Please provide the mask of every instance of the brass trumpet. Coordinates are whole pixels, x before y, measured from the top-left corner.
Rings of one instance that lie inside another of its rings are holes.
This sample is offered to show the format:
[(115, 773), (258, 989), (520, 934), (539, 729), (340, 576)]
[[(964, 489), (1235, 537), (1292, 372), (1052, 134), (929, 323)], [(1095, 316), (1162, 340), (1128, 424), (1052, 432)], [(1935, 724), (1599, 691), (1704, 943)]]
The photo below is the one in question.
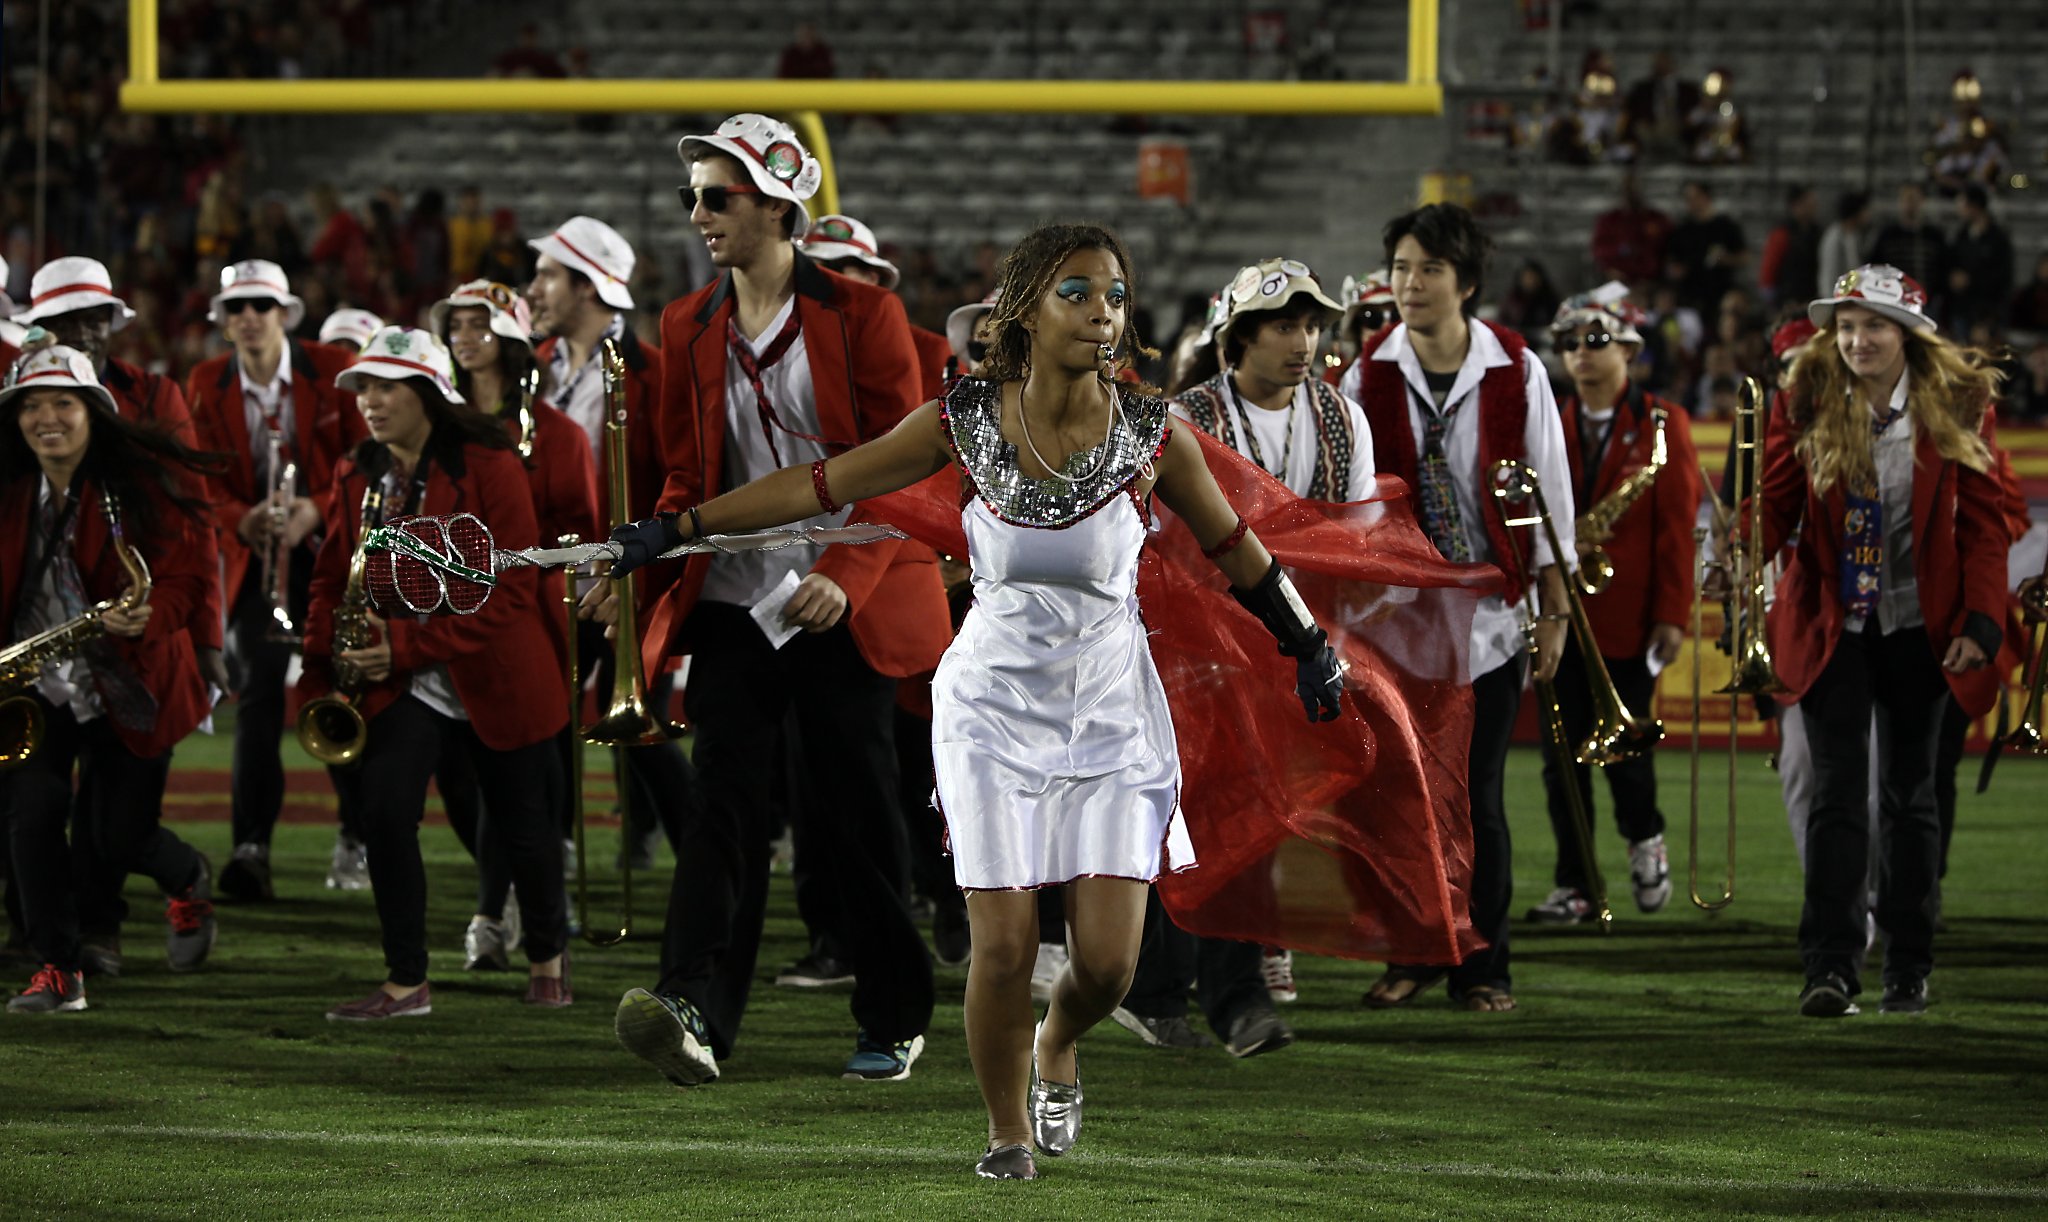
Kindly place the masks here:
[(1736, 788), (1739, 733), (1737, 710), (1740, 695), (1761, 696), (1786, 690), (1775, 669), (1765, 632), (1766, 560), (1763, 553), (1763, 510), (1761, 487), (1764, 417), (1763, 391), (1755, 378), (1744, 378), (1743, 399), (1737, 411), (1730, 481), (1739, 506), (1747, 489), (1747, 512), (1730, 516), (1728, 570), (1730, 593), (1723, 605), (1729, 633), (1731, 679), (1715, 693), (1730, 696), (1725, 874), (1719, 897), (1708, 899), (1699, 890), (1701, 666), (1701, 629), (1705, 570), (1704, 531), (1696, 530), (1696, 594), (1692, 616), (1693, 676), (1688, 884), (1691, 901), (1703, 911), (1719, 911), (1733, 902), (1735, 882)]
[[(576, 795), (577, 897), (579, 923), (584, 937), (595, 945), (614, 945), (632, 932), (632, 847), (623, 843), (630, 825), (629, 799), (631, 791), (626, 748), (660, 743), (683, 734), (683, 727), (664, 719), (649, 701), (640, 648), (634, 575), (616, 581), (619, 610), (614, 633), (612, 699), (603, 717), (581, 730), (581, 742), (611, 746), (622, 840), (621, 915), (616, 934), (596, 935), (587, 916), (589, 856), (584, 847), (584, 820), (581, 799), (582, 764), (580, 747), (572, 748), (572, 785)], [(603, 340), (600, 356), (607, 404), (606, 445), (610, 521), (613, 529), (632, 520), (628, 471), (626, 367), (616, 342)], [(570, 670), (574, 718), (580, 716), (573, 643)], [(573, 579), (566, 597), (571, 617), (570, 636), (575, 636)]]
[[(1661, 722), (1632, 714), (1613, 685), (1584, 609), (1579, 578), (1560, 539), (1542, 491), (1540, 476), (1527, 462), (1502, 459), (1491, 466), (1489, 475), (1495, 507), (1505, 524), (1521, 570), (1528, 573), (1530, 554), (1512, 528), (1529, 527), (1543, 531), (1557, 564), (1565, 567), (1565, 588), (1572, 635), (1579, 648), (1595, 706), (1596, 722), (1588, 738), (1574, 749), (1568, 738), (1553, 682), (1539, 678), (1534, 680), (1539, 712), (1553, 759), (1591, 766), (1618, 762), (1651, 750), (1664, 734)], [(1592, 832), (1592, 822), (1575, 775), (1566, 768), (1567, 802), (1581, 843), (1582, 863), (1603, 932), (1611, 928), (1612, 914)], [(1522, 629), (1533, 658), (1536, 651), (1536, 632), (1540, 617), (1533, 599), (1525, 599)], [(1527, 506), (1518, 514), (1511, 506)]]
[(95, 604), (76, 617), (0, 650), (0, 769), (14, 768), (32, 758), (45, 733), (42, 708), (31, 693), (46, 667), (68, 660), (105, 635), (105, 616), (112, 611), (131, 611), (148, 603), (153, 581), (144, 557), (123, 536), (118, 503), (111, 493), (102, 492), (102, 505), (110, 525), (116, 555), (128, 578), (128, 587), (118, 596)]

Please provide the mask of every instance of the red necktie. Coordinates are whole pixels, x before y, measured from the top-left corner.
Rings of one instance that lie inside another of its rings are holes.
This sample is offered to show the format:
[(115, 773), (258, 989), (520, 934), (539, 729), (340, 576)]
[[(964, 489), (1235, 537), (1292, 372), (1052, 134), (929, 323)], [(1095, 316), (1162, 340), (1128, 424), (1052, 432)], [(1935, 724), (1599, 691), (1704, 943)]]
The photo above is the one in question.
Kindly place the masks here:
[(758, 358), (739, 331), (735, 322), (729, 319), (726, 338), (730, 354), (747, 378), (755, 397), (760, 426), (777, 468), (784, 465), (774, 436), (777, 430), (805, 440), (828, 446), (833, 445), (824, 438), (797, 431), (784, 424), (769, 398), (764, 382), (764, 374), (786, 356), (800, 334), (799, 314), (792, 308), (788, 321)]

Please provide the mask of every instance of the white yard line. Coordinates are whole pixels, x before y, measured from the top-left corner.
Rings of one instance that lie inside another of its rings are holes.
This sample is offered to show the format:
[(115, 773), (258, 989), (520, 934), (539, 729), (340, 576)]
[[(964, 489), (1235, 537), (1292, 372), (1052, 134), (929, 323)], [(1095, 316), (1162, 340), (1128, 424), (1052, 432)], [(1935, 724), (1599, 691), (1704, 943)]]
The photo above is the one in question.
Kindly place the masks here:
[[(819, 1146), (735, 1140), (665, 1140), (598, 1137), (538, 1137), (490, 1134), (378, 1133), (149, 1125), (70, 1124), (50, 1121), (0, 1121), (0, 1139), (12, 1134), (62, 1138), (153, 1138), (441, 1149), (672, 1155), (695, 1153), (737, 1154), (770, 1160), (785, 1168), (789, 1159), (817, 1160), (852, 1158), (874, 1161), (964, 1162), (972, 1151), (865, 1145)], [(1607, 1171), (1588, 1168), (1537, 1169), (1472, 1163), (1357, 1159), (1301, 1159), (1213, 1154), (1201, 1156), (1199, 1166), (1221, 1170), (1294, 1172), (1333, 1171), (1383, 1175), (1443, 1176), (1509, 1182), (1593, 1184), (1680, 1190), (1907, 1194), (1915, 1197), (2048, 1202), (2048, 1187), (1972, 1184), (1941, 1186), (1884, 1183), (1863, 1179), (1802, 1178), (1779, 1180)], [(1090, 1150), (1071, 1160), (1076, 1165), (1171, 1171), (1183, 1177), (1191, 1168), (1186, 1156), (1175, 1154), (1148, 1155)]]

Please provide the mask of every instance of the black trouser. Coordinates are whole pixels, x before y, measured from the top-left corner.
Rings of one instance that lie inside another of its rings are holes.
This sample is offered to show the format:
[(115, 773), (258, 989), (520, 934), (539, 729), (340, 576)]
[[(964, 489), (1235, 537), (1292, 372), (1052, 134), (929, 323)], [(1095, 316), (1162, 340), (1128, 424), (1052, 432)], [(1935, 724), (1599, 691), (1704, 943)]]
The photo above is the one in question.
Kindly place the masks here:
[[(31, 945), (42, 961), (65, 971), (80, 970), (81, 895), (115, 893), (128, 873), (147, 874), (166, 895), (180, 894), (197, 880), (202, 864), (197, 852), (160, 824), (162, 796), (171, 754), (145, 759), (130, 753), (104, 715), (80, 725), (68, 708), (57, 709), (35, 694), (44, 716), (44, 736), (29, 760), (0, 774), (0, 812), (7, 819), (9, 845)], [(94, 779), (89, 795), (74, 801), (73, 768)], [(66, 838), (67, 823), (73, 825), (69, 845)], [(92, 913), (96, 923), (106, 914)]]
[(945, 852), (945, 825), (932, 801), (935, 781), (931, 746), (932, 722), (900, 707), (896, 711), (896, 735), (900, 774), (900, 807), (906, 840), (908, 873), (912, 891), (931, 900), (936, 908), (964, 910), (965, 896), (957, 886), (952, 866)]
[(476, 829), (479, 860), (504, 859), (520, 892), (526, 956), (535, 963), (553, 958), (565, 949), (567, 933), (560, 836), (547, 803), (548, 773), (558, 765), (553, 738), (503, 752), (484, 746), (469, 722), (444, 716), (408, 693), (380, 712), (370, 724), (368, 744), (348, 779), (358, 806), (390, 983), (402, 986), (420, 985), (427, 979), (426, 882), (418, 835), (429, 780), (447, 750), (459, 750), (471, 760), (484, 800), (484, 813)]
[(1957, 803), (1956, 775), (1963, 756), (1971, 720), (1954, 698), (1952, 692), (1942, 714), (1935, 778), (1935, 793), (1940, 822), (1940, 849), (1938, 878), (1945, 878), (1954, 828)]
[(1186, 1015), (1191, 985), (1211, 1029), (1227, 1039), (1231, 1024), (1248, 1008), (1269, 1003), (1262, 972), (1262, 950), (1258, 944), (1198, 936), (1182, 930), (1171, 919), (1154, 888), (1148, 895), (1144, 932), (1137, 968), (1123, 1007), (1148, 1018), (1172, 1018)]
[(1834, 972), (1858, 989), (1859, 961), (1866, 939), (1865, 907), (1869, 856), (1869, 762), (1872, 711), (1876, 714), (1879, 790), (1877, 923), (1887, 936), (1884, 979), (1901, 982), (1922, 979), (1931, 968), (1935, 896), (1941, 838), (1935, 779), (1941, 724), (1950, 694), (1925, 629), (1916, 627), (1884, 635), (1873, 622), (1860, 632), (1844, 632), (1825, 668), (1800, 702), (1811, 751), (1815, 790), (1807, 827), (1805, 900), (1798, 935), (1808, 980)]
[(715, 1056), (729, 1056), (741, 1024), (758, 956), (768, 882), (774, 774), (781, 761), (779, 728), (787, 710), (796, 714), (804, 765), (796, 805), (821, 812), (814, 822), (836, 888), (845, 953), (857, 977), (851, 1011), (870, 1039), (894, 1043), (925, 1032), (933, 1007), (932, 960), (901, 896), (898, 840), (892, 835), (897, 785), (892, 716), (894, 681), (866, 665), (844, 623), (828, 632), (800, 634), (779, 650), (772, 649), (743, 608), (718, 602), (698, 605), (685, 628), (694, 661), (686, 695), (705, 801), (686, 823), (667, 912), (659, 989), (695, 1003), (707, 1024)]
[[(264, 584), (260, 557), (252, 555), (228, 622), (237, 704), (232, 757), (231, 822), (233, 843), (269, 845), (286, 795), (286, 776), (280, 753), (286, 713), (286, 676), (296, 646), (267, 639), (273, 625), (272, 604)], [(311, 548), (303, 545), (291, 553), (291, 609), (297, 624), (303, 625), (307, 602), (306, 593), (314, 560)]]
[(1507, 755), (1522, 693), (1524, 659), (1519, 656), (1474, 680), (1474, 719), (1468, 761), (1470, 815), (1473, 840), (1473, 872), (1468, 894), (1471, 917), (1476, 931), (1488, 943), (1449, 971), (1449, 992), (1455, 1000), (1474, 988), (1511, 989), (1509, 958), (1509, 911), (1512, 901), (1511, 839), (1504, 804), (1504, 777)]
[[(1632, 843), (1660, 835), (1666, 823), (1658, 807), (1653, 751), (1602, 768), (1614, 807), (1615, 822), (1624, 838)], [(1579, 834), (1570, 810), (1562, 772), (1546, 738), (1543, 747), (1543, 778), (1557, 853), (1553, 877), (1556, 887), (1569, 887), (1591, 896)], [(1573, 751), (1591, 733), (1595, 716), (1591, 684), (1576, 640), (1569, 638), (1554, 684), (1567, 740)], [(1655, 682), (1644, 657), (1603, 658), (1617, 695), (1629, 711), (1645, 718), (1651, 714)], [(1591, 767), (1567, 761), (1588, 812), (1589, 830), (1595, 826)]]

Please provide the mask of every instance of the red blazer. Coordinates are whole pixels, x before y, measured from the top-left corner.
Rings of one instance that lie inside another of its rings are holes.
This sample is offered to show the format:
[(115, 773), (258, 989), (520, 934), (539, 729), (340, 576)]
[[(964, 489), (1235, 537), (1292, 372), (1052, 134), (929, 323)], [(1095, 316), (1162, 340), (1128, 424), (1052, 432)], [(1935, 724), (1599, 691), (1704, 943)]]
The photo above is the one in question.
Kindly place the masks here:
[[(619, 342), (628, 373), (627, 398), (628, 507), (622, 521), (629, 522), (651, 517), (667, 476), (663, 445), (657, 418), (662, 390), (663, 364), (661, 351), (641, 343), (632, 329), (627, 326)], [(600, 442), (593, 455), (596, 483), (599, 530), (586, 536), (586, 542), (602, 541), (608, 534), (612, 516), (610, 500), (611, 480), (608, 446)], [(643, 615), (650, 611), (658, 593), (682, 576), (682, 563), (671, 561), (645, 567), (637, 577), (637, 604)], [(536, 349), (536, 358), (544, 367), (551, 361), (560, 338), (550, 337)], [(554, 546), (553, 537), (543, 534), (544, 546)]]
[[(1953, 640), (1974, 624), (1977, 633), (2000, 634), (2007, 603), (2006, 576), (2010, 537), (2002, 511), (1997, 471), (1982, 474), (1941, 458), (1930, 439), (1917, 431), (1913, 501), (1913, 547), (1921, 608), (1933, 659), (1939, 661)], [(1766, 445), (1768, 460), (1762, 483), (1765, 555), (1774, 555), (1798, 531), (1790, 562), (1779, 580), (1766, 628), (1776, 667), (1796, 703), (1821, 674), (1839, 641), (1845, 617), (1839, 598), (1840, 531), (1846, 505), (1840, 486), (1821, 496), (1813, 492), (1795, 447), (1785, 439)], [(1973, 718), (1986, 714), (1994, 703), (2001, 676), (1989, 665), (1959, 674), (1942, 671), (1960, 707)], [(1996, 453), (1994, 418), (1986, 411), (1979, 433)], [(1774, 413), (1770, 429), (1789, 432), (1796, 425)], [(1999, 640), (1986, 643), (1987, 656), (1997, 653)]]
[[(211, 531), (152, 490), (159, 524), (155, 538), (140, 542), (133, 512), (125, 522), (130, 542), (138, 542), (152, 579), (151, 616), (141, 638), (107, 637), (159, 704), (152, 729), (138, 733), (113, 725), (124, 745), (138, 757), (153, 758), (168, 752), (203, 720), (210, 710), (205, 685), (198, 668), (187, 624), (213, 582), (205, 541)], [(0, 492), (0, 540), (0, 590), (0, 630), (10, 639), (26, 573), (27, 544), (37, 519), (40, 474), (18, 478)], [(96, 485), (90, 479), (79, 483), (81, 501), (73, 546), (89, 603), (117, 596), (128, 584), (127, 573), (116, 556)]]
[(1640, 658), (1647, 647), (1650, 630), (1656, 623), (1688, 624), (1693, 601), (1695, 548), (1693, 538), (1701, 492), (1701, 477), (1687, 412), (1673, 404), (1628, 386), (1617, 405), (1613, 430), (1588, 494), (1579, 430), (1579, 401), (1573, 396), (1562, 405), (1563, 425), (1577, 505), (1584, 512), (1649, 463), (1654, 443), (1653, 408), (1665, 410), (1667, 462), (1651, 487), (1615, 523), (1613, 538), (1603, 545), (1616, 570), (1610, 587), (1602, 594), (1585, 596), (1584, 604), (1603, 657)]
[[(174, 379), (150, 373), (128, 363), (109, 357), (101, 374), (102, 385), (109, 391), (121, 416), (128, 421), (160, 428), (188, 447), (202, 450), (185, 399)], [(206, 570), (214, 575), (201, 599), (192, 608), (189, 624), (194, 649), (222, 650), (224, 632), (223, 601), (219, 577), (220, 545), (215, 533), (208, 530), (199, 544), (204, 549)], [(208, 497), (205, 478), (194, 475), (191, 495)]]
[[(230, 599), (238, 598), (253, 555), (237, 533), (241, 517), (268, 492), (258, 486), (237, 356), (231, 352), (200, 363), (188, 377), (187, 390), (201, 448), (225, 454), (227, 471), (209, 481), (222, 562), (222, 593)], [(295, 457), (310, 497), (324, 503), (331, 486), (334, 467), (368, 432), (353, 396), (334, 385), (336, 376), (355, 360), (347, 351), (333, 346), (287, 338), (285, 359), (290, 360)]]
[[(423, 618), (375, 612), (389, 621), (393, 676), (366, 689), (359, 708), (371, 720), (410, 687), (410, 672), (434, 663), (447, 664), (457, 693), (480, 739), (493, 750), (511, 750), (551, 738), (567, 723), (568, 684), (545, 622), (557, 609), (538, 606), (538, 573), (522, 566), (500, 574), (496, 588), (480, 610), (470, 615), (440, 614)], [(431, 469), (420, 511), (428, 516), (470, 511), (490, 527), (498, 549), (534, 547), (538, 534), (525, 472), (515, 452), (471, 445), (464, 447), (465, 474), (455, 479), (439, 462)], [(325, 531), (312, 579), (299, 696), (309, 700), (332, 690), (333, 615), (346, 584), (348, 566), (357, 543), (361, 503), (368, 482), (351, 455), (337, 466), (327, 505)]]
[[(576, 534), (586, 543), (602, 540), (609, 533), (602, 529), (595, 470), (586, 433), (577, 423), (542, 399), (534, 402), (535, 432), (532, 457), (525, 465), (537, 521), (539, 546), (554, 547), (563, 534)], [(538, 598), (560, 666), (566, 664), (567, 626), (564, 598), (565, 570), (541, 570)], [(516, 413), (503, 417), (509, 439), (516, 443), (520, 432)]]
[(920, 403), (935, 400), (943, 396), (947, 366), (953, 355), (950, 342), (945, 336), (911, 324), (910, 331), (923, 379)]
[[(824, 271), (799, 251), (795, 257), (795, 294), (815, 395), (820, 434), (835, 440), (834, 452), (885, 434), (920, 403), (923, 383), (903, 306), (892, 293)], [(662, 321), (664, 375), (660, 419), (669, 474), (657, 510), (681, 511), (721, 492), (726, 420), (726, 327), (736, 308), (730, 276), (668, 305)], [(950, 640), (946, 602), (933, 550), (910, 541), (826, 548), (813, 570), (834, 580), (849, 597), (849, 626), (865, 662), (881, 673), (900, 678), (933, 669)], [(643, 648), (650, 673), (660, 668), (698, 597), (709, 566), (708, 557), (690, 557), (681, 578), (666, 588), (645, 629)]]

